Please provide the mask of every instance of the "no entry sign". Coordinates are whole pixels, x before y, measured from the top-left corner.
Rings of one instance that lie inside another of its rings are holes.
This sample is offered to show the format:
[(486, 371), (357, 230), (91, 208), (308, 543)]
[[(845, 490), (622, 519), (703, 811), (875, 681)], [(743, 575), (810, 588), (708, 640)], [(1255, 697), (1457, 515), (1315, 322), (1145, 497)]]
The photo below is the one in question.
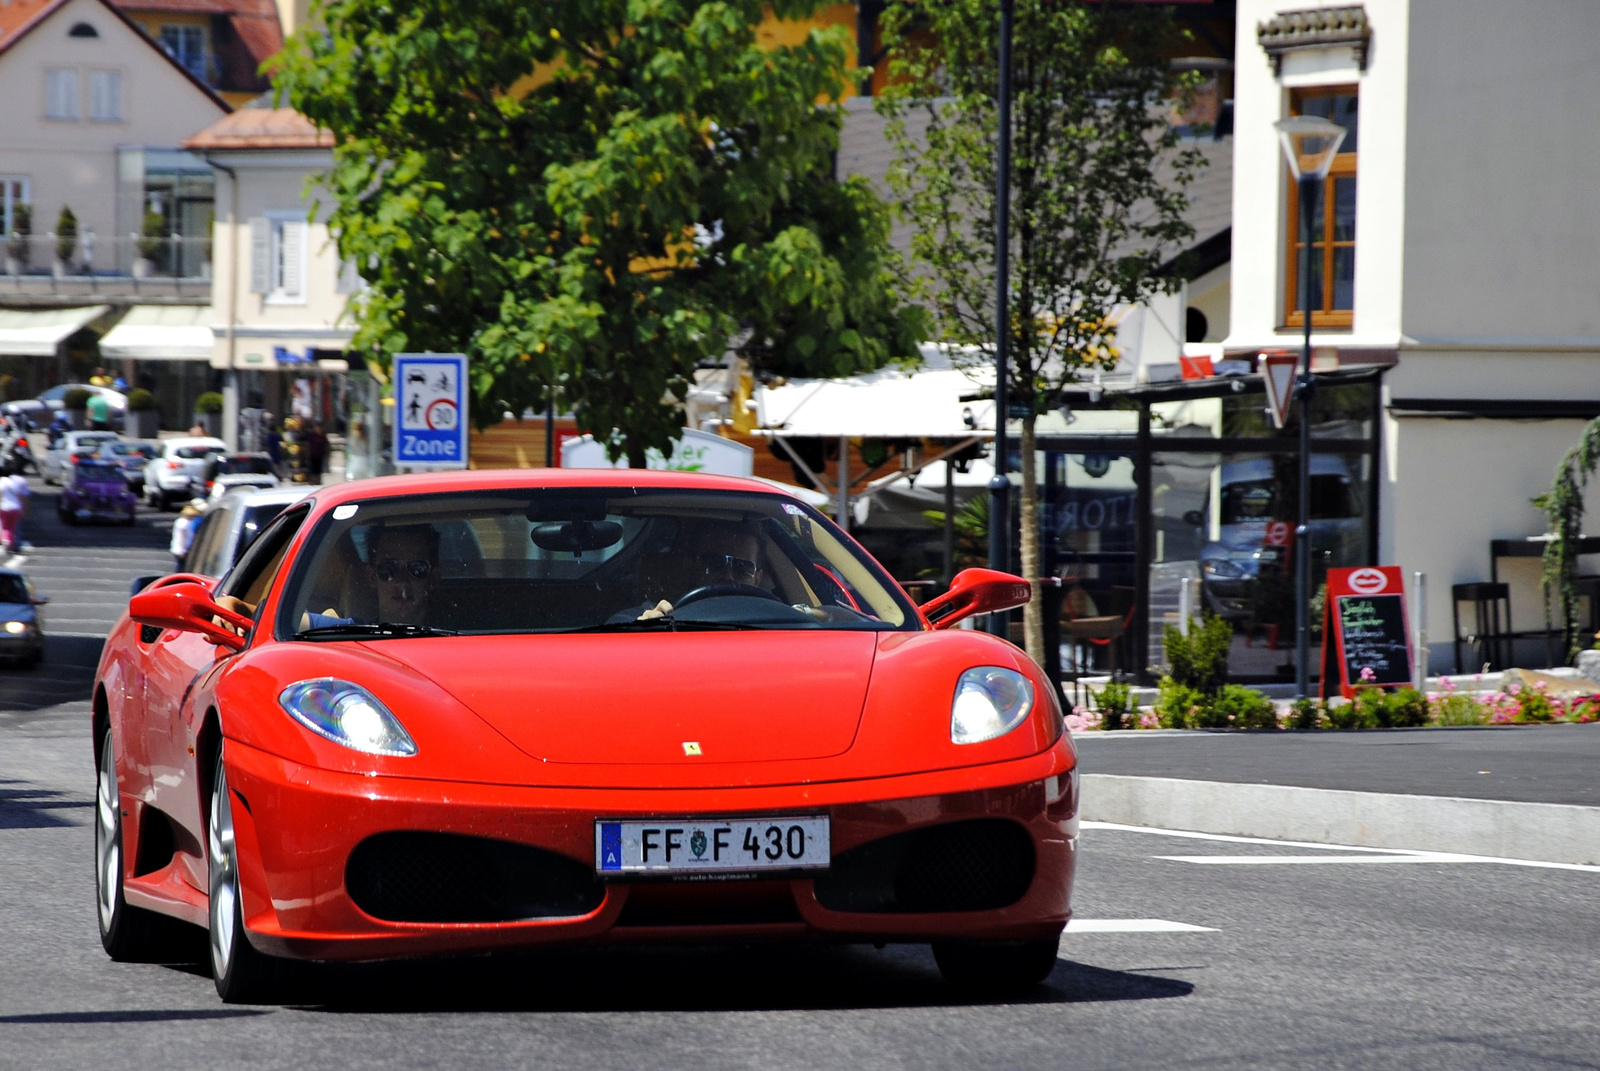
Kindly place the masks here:
[(394, 423), (395, 437), (393, 455), (396, 466), (414, 470), (465, 468), (467, 463), (467, 397), (465, 388), (466, 358), (461, 354), (399, 354), (393, 364), (396, 410)]

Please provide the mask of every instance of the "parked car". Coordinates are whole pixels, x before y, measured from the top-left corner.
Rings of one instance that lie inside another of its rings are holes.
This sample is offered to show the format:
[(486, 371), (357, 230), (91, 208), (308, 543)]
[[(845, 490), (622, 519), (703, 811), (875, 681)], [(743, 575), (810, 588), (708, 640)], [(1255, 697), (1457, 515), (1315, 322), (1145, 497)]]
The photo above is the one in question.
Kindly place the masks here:
[(218, 578), (226, 573), (264, 527), (289, 505), (311, 493), (315, 488), (301, 486), (269, 490), (242, 489), (224, 495), (208, 509), (192, 539), (181, 571)]
[(51, 387), (35, 398), (12, 401), (0, 406), (0, 414), (25, 417), (35, 429), (41, 429), (49, 425), (57, 412), (62, 411), (65, 396), (70, 390), (81, 389), (104, 396), (109, 404), (112, 427), (122, 428), (125, 419), (127, 400), (125, 394), (110, 388), (78, 383), (67, 383)]
[(46, 484), (56, 484), (65, 479), (73, 466), (80, 461), (94, 457), (103, 445), (117, 441), (119, 437), (115, 432), (103, 431), (72, 431), (61, 434), (38, 459), (39, 473)]
[(96, 456), (75, 463), (56, 503), (58, 516), (64, 523), (73, 524), (94, 520), (109, 520), (129, 525), (135, 524), (138, 496), (129, 490), (120, 467)]
[(155, 457), (159, 449), (158, 444), (147, 440), (120, 439), (101, 444), (95, 453), (96, 457), (120, 468), (129, 489), (137, 495), (142, 495), (144, 486), (144, 472), (149, 460)]
[(203, 494), (215, 502), (234, 489), (250, 487), (271, 489), (278, 486), (279, 481), (270, 456), (264, 453), (218, 453), (207, 459), (203, 476)]
[(43, 647), (42, 616), (38, 608), (49, 602), (48, 596), (37, 595), (21, 573), (13, 570), (0, 570), (0, 655), (29, 668), (38, 664), (42, 657)]
[(227, 451), (227, 446), (222, 440), (210, 437), (187, 436), (161, 440), (159, 453), (146, 464), (144, 472), (144, 495), (153, 508), (168, 509), (174, 503), (199, 496), (203, 487), (206, 460), (213, 454)]

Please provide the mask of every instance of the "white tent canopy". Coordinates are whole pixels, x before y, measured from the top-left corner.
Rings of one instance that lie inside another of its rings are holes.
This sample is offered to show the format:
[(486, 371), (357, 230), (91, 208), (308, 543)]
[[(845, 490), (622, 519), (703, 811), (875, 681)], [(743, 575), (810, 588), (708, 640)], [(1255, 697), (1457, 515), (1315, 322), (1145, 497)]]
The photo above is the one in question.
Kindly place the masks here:
[(103, 358), (172, 361), (210, 361), (213, 353), (212, 308), (208, 306), (172, 306), (136, 305), (100, 342), (100, 351)]
[(57, 353), (58, 346), (70, 336), (110, 312), (110, 306), (101, 305), (45, 310), (0, 309), (0, 356), (20, 356), (51, 357)]
[(845, 379), (790, 380), (782, 386), (757, 388), (756, 397), (760, 434), (826, 438), (964, 439), (975, 435), (992, 436), (994, 407), (992, 400), (962, 401), (962, 397), (988, 391), (993, 376), (949, 368), (908, 371), (892, 368)]

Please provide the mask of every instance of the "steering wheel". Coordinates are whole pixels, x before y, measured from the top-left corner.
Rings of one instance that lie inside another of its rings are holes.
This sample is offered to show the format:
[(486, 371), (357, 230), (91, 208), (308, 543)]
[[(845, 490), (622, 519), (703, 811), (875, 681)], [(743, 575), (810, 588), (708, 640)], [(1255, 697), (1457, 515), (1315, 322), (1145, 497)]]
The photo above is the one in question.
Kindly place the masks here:
[(674, 612), (690, 604), (710, 598), (734, 596), (757, 597), (784, 604), (784, 599), (761, 587), (733, 582), (721, 582), (701, 586), (686, 593), (674, 605)]

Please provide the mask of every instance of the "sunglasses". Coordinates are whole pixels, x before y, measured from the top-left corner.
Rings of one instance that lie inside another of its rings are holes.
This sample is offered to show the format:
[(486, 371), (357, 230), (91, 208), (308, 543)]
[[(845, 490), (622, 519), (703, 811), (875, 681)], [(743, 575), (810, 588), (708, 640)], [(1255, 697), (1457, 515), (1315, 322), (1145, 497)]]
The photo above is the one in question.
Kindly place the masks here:
[(405, 562), (394, 559), (386, 559), (375, 564), (374, 569), (377, 579), (384, 582), (393, 581), (404, 571), (414, 578), (420, 580), (429, 577), (433, 564), (427, 559), (415, 559)]
[(759, 572), (759, 566), (750, 559), (726, 554), (702, 553), (695, 556), (696, 562), (710, 575), (727, 575), (738, 581), (745, 582), (753, 581)]

